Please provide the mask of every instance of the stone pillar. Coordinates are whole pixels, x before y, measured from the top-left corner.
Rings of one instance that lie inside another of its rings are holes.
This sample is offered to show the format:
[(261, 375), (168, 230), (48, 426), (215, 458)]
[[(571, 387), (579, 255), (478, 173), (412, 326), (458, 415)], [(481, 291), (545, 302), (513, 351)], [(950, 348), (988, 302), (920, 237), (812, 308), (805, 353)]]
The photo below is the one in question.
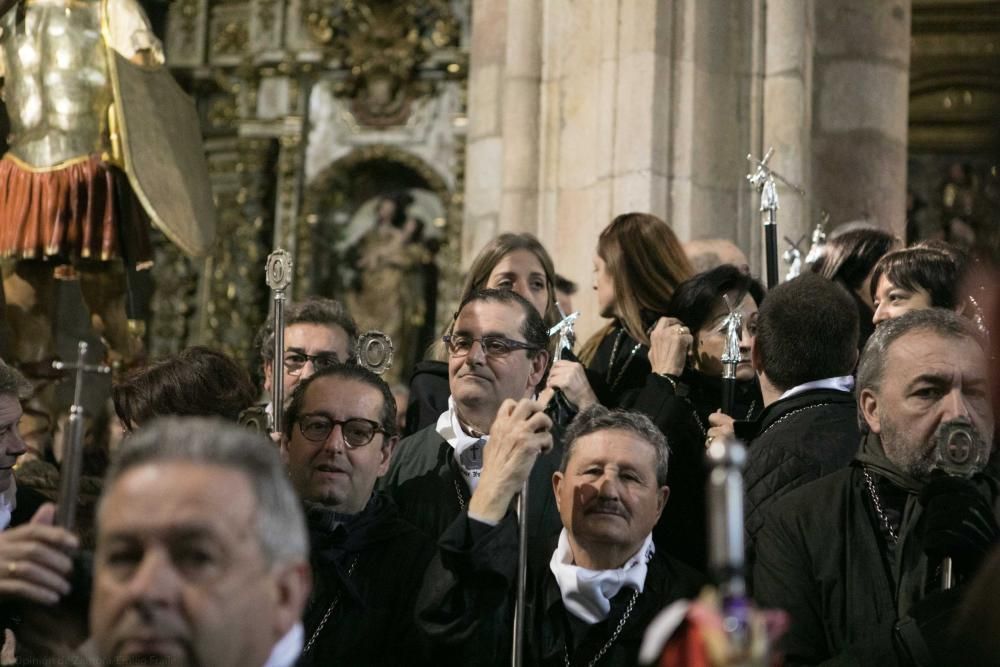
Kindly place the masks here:
[(463, 251), (463, 265), (467, 265), (485, 243), (498, 234), (507, 231), (536, 231), (538, 202), (539, 136), (542, 23), (542, 3), (519, 0), (475, 0), (472, 13), (473, 35), (470, 51), (469, 87), (469, 126), (468, 130)]
[(834, 224), (865, 217), (903, 237), (905, 224), (907, 121), (909, 76), (911, 0), (823, 0), (815, 3), (815, 51), (813, 69), (812, 193), (816, 205), (828, 211)]
[[(797, 241), (805, 235), (807, 240), (800, 246), (803, 252), (807, 251), (815, 213), (812, 209), (813, 193), (810, 184), (813, 122), (812, 111), (814, 33), (813, 0), (768, 0), (764, 15), (764, 73), (762, 106), (763, 120), (762, 142), (752, 150), (759, 159), (771, 147), (775, 152), (768, 164), (787, 179), (805, 189), (804, 197), (778, 181), (779, 211), (779, 257), (787, 247), (783, 237)], [(759, 198), (755, 193), (752, 199), (751, 213), (755, 252), (752, 261), (758, 275), (765, 275), (763, 231), (759, 210)], [(788, 268), (783, 264), (778, 272), (782, 279)], [(749, 171), (750, 163), (744, 163), (745, 170)]]

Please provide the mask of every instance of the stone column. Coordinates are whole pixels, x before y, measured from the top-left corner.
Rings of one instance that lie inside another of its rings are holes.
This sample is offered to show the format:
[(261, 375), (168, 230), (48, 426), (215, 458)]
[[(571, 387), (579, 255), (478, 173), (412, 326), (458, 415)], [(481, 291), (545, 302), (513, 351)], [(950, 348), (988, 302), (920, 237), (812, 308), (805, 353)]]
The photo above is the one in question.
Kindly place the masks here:
[(833, 224), (865, 217), (902, 237), (905, 229), (906, 163), (911, 7), (911, 0), (823, 0), (815, 3), (815, 51), (813, 73), (812, 193), (816, 205), (829, 211)]
[(539, 125), (542, 25), (542, 3), (519, 0), (475, 0), (472, 13), (473, 36), (470, 48), (469, 89), (469, 126), (468, 130), (463, 251), (463, 265), (467, 265), (483, 245), (499, 233), (507, 231), (536, 231), (538, 203)]
[[(800, 185), (807, 193), (803, 196), (778, 181), (779, 257), (787, 247), (783, 237), (797, 241), (811, 233), (813, 213), (812, 207), (813, 193), (810, 184), (813, 121), (812, 110), (814, 33), (813, 0), (768, 0), (764, 14), (764, 74), (762, 107), (763, 119), (762, 145), (755, 146), (753, 151), (759, 159), (771, 147), (775, 152), (768, 164), (791, 182)], [(759, 198), (755, 193), (752, 199), (751, 214), (753, 221), (755, 274), (765, 275), (763, 231), (759, 210)], [(782, 264), (778, 274), (783, 278), (788, 268)], [(808, 247), (808, 240), (800, 246), (805, 253)], [(744, 168), (749, 171), (750, 163), (744, 163)]]

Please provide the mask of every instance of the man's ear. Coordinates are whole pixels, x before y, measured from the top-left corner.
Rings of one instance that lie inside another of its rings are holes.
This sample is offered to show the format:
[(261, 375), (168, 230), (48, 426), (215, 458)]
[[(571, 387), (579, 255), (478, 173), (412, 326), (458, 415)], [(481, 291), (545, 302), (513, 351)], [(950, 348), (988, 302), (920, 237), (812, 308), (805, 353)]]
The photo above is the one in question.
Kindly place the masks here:
[(400, 438), (397, 434), (386, 440), (381, 447), (381, 459), (378, 469), (377, 476), (381, 477), (387, 473), (391, 463), (392, 455), (400, 439)]
[(275, 605), (275, 629), (276, 641), (285, 635), (297, 623), (301, 620), (305, 605), (312, 587), (312, 575), (308, 563), (301, 561), (274, 565), (271, 575), (274, 581)]
[(859, 408), (864, 419), (873, 433), (881, 434), (881, 424), (880, 417), (878, 413), (878, 398), (874, 391), (870, 388), (866, 388), (861, 391), (859, 398)]
[(264, 375), (264, 392), (270, 394), (272, 387), (273, 363), (272, 361), (265, 361), (263, 365)]
[(561, 498), (559, 492), (560, 487), (564, 480), (564, 474), (560, 471), (553, 472), (552, 481), (552, 486), (557, 506), (557, 510), (561, 511)]
[(534, 394), (538, 385), (541, 381), (549, 367), (549, 354), (547, 350), (539, 350), (531, 360), (531, 371), (528, 379), (526, 391), (526, 396), (530, 396)]
[(660, 487), (658, 491), (657, 514), (658, 518), (661, 514), (670, 496), (670, 487), (665, 485)]

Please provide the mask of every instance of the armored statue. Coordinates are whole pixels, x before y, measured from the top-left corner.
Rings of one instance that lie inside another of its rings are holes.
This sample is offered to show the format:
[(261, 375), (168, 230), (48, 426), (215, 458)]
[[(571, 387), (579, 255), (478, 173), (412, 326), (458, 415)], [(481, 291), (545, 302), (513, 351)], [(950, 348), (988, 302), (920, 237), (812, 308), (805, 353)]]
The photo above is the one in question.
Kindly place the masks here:
[(144, 323), (143, 290), (152, 261), (150, 222), (190, 255), (207, 252), (214, 235), (214, 214), (196, 110), (164, 67), (162, 50), (136, 0), (0, 0), (0, 88), (9, 124), (8, 147), (0, 162), (0, 257), (10, 260), (4, 266), (7, 336), (2, 354), (29, 368), (52, 355), (55, 279), (77, 279), (97, 333), (103, 337), (111, 358), (132, 359), (140, 352)]

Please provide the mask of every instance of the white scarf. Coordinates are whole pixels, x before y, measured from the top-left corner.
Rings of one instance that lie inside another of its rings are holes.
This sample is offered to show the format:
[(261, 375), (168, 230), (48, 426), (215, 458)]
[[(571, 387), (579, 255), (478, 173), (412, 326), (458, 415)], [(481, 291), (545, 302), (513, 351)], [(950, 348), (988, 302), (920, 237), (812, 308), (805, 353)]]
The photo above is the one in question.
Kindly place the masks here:
[(832, 377), (805, 383), (794, 387), (786, 391), (777, 399), (780, 400), (808, 391), (816, 389), (827, 389), (848, 392), (854, 391), (855, 381), (853, 376), (844, 376)]
[(6, 530), (10, 523), (12, 518), (12, 513), (16, 506), (16, 482), (13, 474), (11, 474), (10, 483), (7, 490), (0, 494), (0, 531)]
[(489, 436), (485, 435), (479, 437), (470, 435), (464, 429), (457, 415), (453, 398), (449, 396), (448, 403), (448, 410), (441, 414), (436, 425), (436, 432), (453, 448), (455, 459), (466, 481), (471, 492), (475, 492), (481, 474), (482, 462), (482, 449), (487, 444)]
[(295, 664), (303, 648), (304, 630), (302, 622), (295, 624), (274, 646), (264, 666), (265, 667), (290, 667)]
[(606, 619), (610, 612), (610, 602), (625, 585), (643, 592), (649, 562), (655, 550), (651, 533), (641, 547), (620, 569), (606, 570), (589, 570), (575, 565), (565, 527), (560, 535), (557, 547), (550, 561), (550, 567), (561, 593), (563, 604), (567, 611), (588, 624), (594, 624)]

